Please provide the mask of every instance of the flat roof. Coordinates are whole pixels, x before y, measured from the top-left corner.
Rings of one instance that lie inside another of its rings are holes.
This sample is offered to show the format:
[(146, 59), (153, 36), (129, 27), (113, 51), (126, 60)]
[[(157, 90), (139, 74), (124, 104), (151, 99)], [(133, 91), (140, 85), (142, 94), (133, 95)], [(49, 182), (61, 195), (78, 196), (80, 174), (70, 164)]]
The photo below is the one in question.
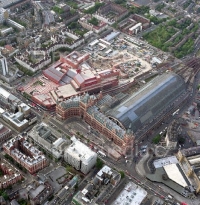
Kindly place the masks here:
[(111, 204), (114, 205), (140, 205), (147, 195), (147, 193), (144, 189), (137, 185), (132, 182), (129, 182), (118, 196), (116, 200)]
[(200, 162), (200, 155), (197, 156), (197, 157), (189, 159), (188, 157), (188, 160), (191, 165), (197, 165), (198, 164), (199, 166)]
[(183, 187), (187, 187), (187, 183), (184, 178), (182, 174), (177, 166), (177, 164), (170, 164), (168, 165), (167, 165), (163, 167), (165, 171), (169, 178), (170, 179)]
[[(54, 96), (52, 97), (56, 98), (54, 99), (55, 101), (59, 98), (64, 97), (62, 98), (66, 99), (71, 96), (76, 95), (77, 95), (77, 93), (74, 88), (73, 88), (71, 84), (66, 84), (68, 85), (64, 85), (57, 88), (57, 90), (53, 90), (49, 92)], [(54, 92), (56, 95), (53, 95)]]
[(3, 114), (5, 111), (3, 108), (0, 108), (0, 114)]
[(67, 148), (66, 148), (65, 152), (69, 153), (67, 154), (73, 155), (73, 157), (79, 159), (85, 163), (89, 163), (91, 159), (91, 158), (96, 157), (97, 157), (97, 154), (93, 151), (87, 146), (78, 140), (76, 139), (74, 139), (73, 143)]
[(29, 193), (30, 195), (33, 199), (37, 197), (45, 188), (45, 186), (44, 185), (40, 185), (35, 189), (31, 189)]
[(153, 163), (155, 168), (158, 168), (163, 167), (170, 164), (174, 164), (178, 163), (178, 161), (176, 157), (175, 156), (171, 156), (169, 157), (163, 158), (155, 160)]
[(6, 90), (1, 87), (0, 88), (0, 95), (4, 97), (6, 99), (8, 99), (10, 95), (10, 93), (6, 91)]

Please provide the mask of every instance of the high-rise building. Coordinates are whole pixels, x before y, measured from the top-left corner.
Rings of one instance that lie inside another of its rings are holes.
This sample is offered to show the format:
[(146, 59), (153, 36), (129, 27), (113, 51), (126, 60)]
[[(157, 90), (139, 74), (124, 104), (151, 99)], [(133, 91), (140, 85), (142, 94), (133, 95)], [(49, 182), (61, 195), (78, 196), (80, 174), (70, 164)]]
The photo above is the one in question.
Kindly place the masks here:
[(8, 75), (8, 69), (7, 62), (6, 58), (2, 55), (0, 53), (0, 73), (4, 75), (4, 77), (7, 73)]

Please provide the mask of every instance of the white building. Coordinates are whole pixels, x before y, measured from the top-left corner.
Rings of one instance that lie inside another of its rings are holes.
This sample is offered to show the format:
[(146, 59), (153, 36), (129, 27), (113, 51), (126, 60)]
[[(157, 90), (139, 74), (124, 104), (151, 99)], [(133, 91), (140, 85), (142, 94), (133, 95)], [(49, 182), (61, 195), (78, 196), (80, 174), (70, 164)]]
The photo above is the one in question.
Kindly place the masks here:
[(13, 32), (13, 28), (12, 27), (8, 27), (10, 28), (3, 29), (0, 31), (2, 36), (3, 36), (9, 33)]
[(137, 24), (130, 28), (129, 29), (129, 34), (136, 34), (140, 31), (142, 31), (142, 23), (137, 23)]
[(25, 30), (25, 27), (18, 23), (10, 19), (8, 19), (8, 24), (9, 24), (20, 30)]
[(132, 182), (129, 182), (121, 192), (116, 199), (112, 204), (113, 205), (127, 205), (125, 204), (132, 205), (138, 205), (142, 204), (142, 201), (146, 198), (147, 194), (147, 193), (144, 189), (137, 185)]
[(71, 165), (85, 174), (87, 174), (95, 164), (97, 159), (97, 154), (84, 144), (75, 138), (72, 139), (73, 143), (65, 150), (64, 157), (65, 161)]
[(6, 9), (2, 8), (0, 8), (0, 23), (3, 23), (4, 21), (4, 20), (8, 19), (9, 15), (8, 11)]
[(5, 75), (4, 76), (8, 74), (8, 69), (7, 62), (6, 58), (2, 55), (0, 55), (0, 70), (1, 74)]

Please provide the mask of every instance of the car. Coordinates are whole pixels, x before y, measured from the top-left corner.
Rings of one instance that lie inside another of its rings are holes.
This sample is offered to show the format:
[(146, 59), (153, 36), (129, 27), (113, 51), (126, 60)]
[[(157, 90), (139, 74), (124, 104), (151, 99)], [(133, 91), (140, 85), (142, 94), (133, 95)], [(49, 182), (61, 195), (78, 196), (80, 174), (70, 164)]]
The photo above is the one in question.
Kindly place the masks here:
[(146, 153), (146, 148), (144, 149), (142, 149), (142, 153)]
[(141, 150), (148, 148), (147, 147), (147, 145), (143, 145), (142, 147), (141, 145)]

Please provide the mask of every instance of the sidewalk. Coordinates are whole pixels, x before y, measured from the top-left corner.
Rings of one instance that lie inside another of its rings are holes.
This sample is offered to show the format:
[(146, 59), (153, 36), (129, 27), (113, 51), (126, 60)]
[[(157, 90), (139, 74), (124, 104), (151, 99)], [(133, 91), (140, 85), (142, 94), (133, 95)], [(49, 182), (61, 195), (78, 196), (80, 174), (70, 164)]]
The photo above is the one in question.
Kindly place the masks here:
[(136, 170), (136, 172), (143, 177), (147, 176), (146, 175), (145, 169), (144, 168), (144, 164), (149, 157), (149, 153), (147, 152), (142, 158), (139, 162), (140, 163), (136, 164), (136, 168), (135, 166)]

